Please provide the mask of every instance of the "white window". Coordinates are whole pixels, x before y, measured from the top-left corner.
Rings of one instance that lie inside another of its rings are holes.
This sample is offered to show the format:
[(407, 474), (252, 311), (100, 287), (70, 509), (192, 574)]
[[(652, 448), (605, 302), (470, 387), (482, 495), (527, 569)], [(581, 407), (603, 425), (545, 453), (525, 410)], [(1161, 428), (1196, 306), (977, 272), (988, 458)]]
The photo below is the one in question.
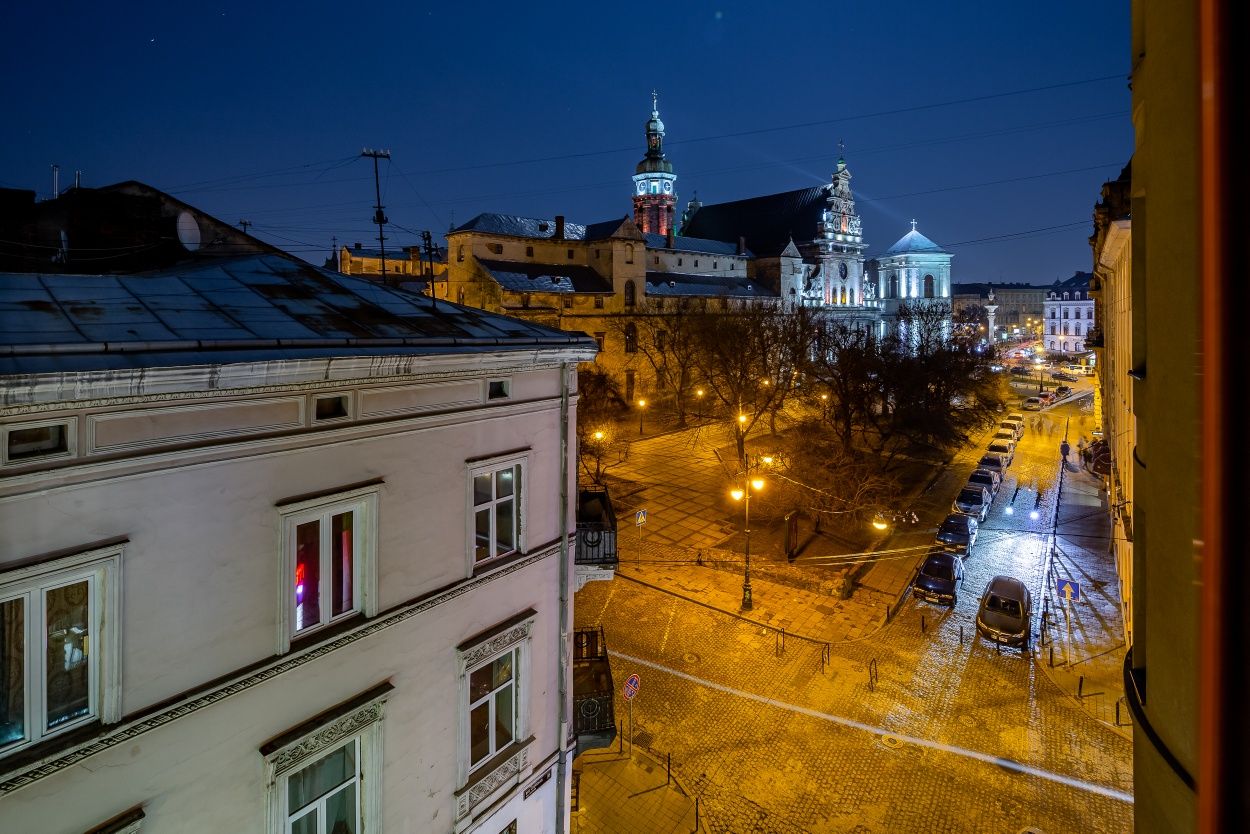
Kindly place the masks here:
[(460, 676), (459, 778), (462, 786), (457, 792), (457, 820), (464, 819), (474, 807), (496, 801), (529, 774), (528, 753), (530, 742), (528, 720), (530, 645), (536, 614), (532, 609), (471, 639), (457, 648)]
[(120, 720), (120, 598), (121, 546), (112, 546), (0, 574), (0, 756), (92, 721), (115, 722)]
[(374, 485), (342, 493), (280, 506), (282, 541), (278, 648), (279, 654), (289, 650), (290, 640), (361, 613), (372, 617), (376, 612), (376, 536), (378, 487)]
[(261, 747), (267, 770), (269, 834), (379, 834), (381, 830), (382, 721), (386, 699), (393, 686), (388, 682), (328, 712), (302, 727)]
[(0, 465), (14, 465), (54, 458), (72, 457), (76, 450), (76, 418), (36, 421), (0, 426), (1, 439), (0, 446)]
[(472, 565), (524, 550), (524, 488), (525, 454), (471, 464), (469, 483), (471, 512), (470, 525)]

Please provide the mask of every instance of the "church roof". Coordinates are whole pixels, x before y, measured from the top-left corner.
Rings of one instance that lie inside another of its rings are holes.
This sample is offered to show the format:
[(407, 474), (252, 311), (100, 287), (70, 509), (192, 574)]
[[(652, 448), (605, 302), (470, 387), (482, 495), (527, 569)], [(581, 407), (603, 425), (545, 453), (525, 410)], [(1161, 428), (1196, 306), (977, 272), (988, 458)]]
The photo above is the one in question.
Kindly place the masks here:
[(574, 292), (597, 293), (612, 293), (612, 285), (589, 266), (574, 264), (553, 265), (523, 262), (512, 262), (478, 259), (478, 261), (504, 289), (517, 292), (546, 292), (569, 293)]
[(910, 254), (951, 254), (937, 244), (913, 228), (885, 252), (883, 256)]
[[(666, 236), (652, 233), (645, 233), (647, 248), (724, 255), (737, 255), (737, 244), (724, 241), (675, 235), (671, 247)], [(752, 253), (748, 250), (745, 255), (750, 257)]]
[(774, 256), (783, 251), (791, 240), (806, 242), (815, 239), (823, 210), (827, 207), (828, 187), (822, 185), (809, 188), (717, 204), (705, 204), (695, 212), (682, 231), (688, 236), (736, 243), (739, 237), (745, 237), (749, 249), (759, 256)]

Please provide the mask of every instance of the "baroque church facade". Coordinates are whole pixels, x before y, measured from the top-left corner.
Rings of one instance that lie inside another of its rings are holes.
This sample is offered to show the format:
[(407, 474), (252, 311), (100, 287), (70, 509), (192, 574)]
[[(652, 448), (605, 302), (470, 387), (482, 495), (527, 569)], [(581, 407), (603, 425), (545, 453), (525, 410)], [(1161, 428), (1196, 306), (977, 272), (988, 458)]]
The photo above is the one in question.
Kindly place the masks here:
[(846, 161), (840, 156), (828, 184), (723, 203), (702, 204), (695, 197), (678, 219), (677, 175), (664, 150), (665, 129), (654, 92), (650, 117), (644, 124), (645, 152), (632, 177), (632, 216), (585, 225), (562, 218), (533, 218), (491, 213), (481, 214), (448, 232), (446, 281), (433, 285), (436, 297), (594, 336), (601, 349), (597, 362), (618, 377), (628, 398), (663, 395), (639, 345), (639, 325), (652, 324), (682, 304), (727, 311), (744, 302), (821, 307), (833, 320), (883, 336), (895, 326), (899, 305), (913, 299), (950, 300), (950, 254), (913, 229), (879, 257), (870, 261)]

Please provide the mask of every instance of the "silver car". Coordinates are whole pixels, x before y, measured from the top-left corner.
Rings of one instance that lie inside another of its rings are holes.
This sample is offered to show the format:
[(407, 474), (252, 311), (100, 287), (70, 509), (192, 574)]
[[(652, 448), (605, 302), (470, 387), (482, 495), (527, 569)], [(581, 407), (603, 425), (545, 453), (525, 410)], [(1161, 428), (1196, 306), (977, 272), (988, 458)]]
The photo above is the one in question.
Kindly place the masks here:
[(1009, 441), (1000, 439), (996, 439), (987, 446), (987, 452), (997, 454), (1003, 457), (1005, 466), (1010, 466), (1014, 458), (1014, 454), (1015, 444)]
[(988, 514), (992, 499), (987, 489), (979, 485), (969, 484), (962, 489), (953, 502), (953, 510), (975, 517), (979, 522), (983, 522)]
[(1013, 577), (1000, 575), (995, 577), (988, 583), (981, 600), (976, 620), (977, 631), (986, 639), (1001, 644), (1018, 646), (1023, 649), (1028, 649), (1031, 639), (1031, 613), (1032, 609), (1031, 594), (1022, 581)]
[(997, 496), (1001, 483), (1001, 477), (999, 473), (993, 470), (978, 468), (971, 473), (968, 479), (968, 486), (979, 486), (983, 487), (989, 491), (992, 499)]

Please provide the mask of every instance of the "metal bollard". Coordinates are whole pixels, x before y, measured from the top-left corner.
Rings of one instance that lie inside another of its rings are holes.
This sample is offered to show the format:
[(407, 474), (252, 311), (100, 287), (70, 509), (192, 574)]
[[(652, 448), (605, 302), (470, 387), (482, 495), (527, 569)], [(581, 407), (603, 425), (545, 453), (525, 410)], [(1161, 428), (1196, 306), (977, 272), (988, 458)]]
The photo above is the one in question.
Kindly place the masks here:
[(1049, 664), (1050, 668), (1054, 668), (1054, 647), (1052, 642), (1049, 647)]
[(1121, 701), (1117, 700), (1115, 706), (1115, 726), (1121, 726), (1120, 713), (1120, 702)]
[(623, 754), (623, 721), (618, 726), (618, 754)]
[(696, 796), (695, 807), (695, 832), (698, 832), (700, 828), (700, 798)]
[(671, 784), (671, 753), (667, 753), (666, 776), (666, 784)]
[(925, 616), (922, 614), (920, 618), (920, 623), (921, 633), (923, 634), (927, 633)]
[(964, 626), (961, 624), (959, 627), (960, 642), (961, 646), (964, 644)]
[(1083, 685), (1084, 675), (1080, 675), (1078, 681), (1078, 690), (1077, 694), (1079, 699), (1083, 697)]

